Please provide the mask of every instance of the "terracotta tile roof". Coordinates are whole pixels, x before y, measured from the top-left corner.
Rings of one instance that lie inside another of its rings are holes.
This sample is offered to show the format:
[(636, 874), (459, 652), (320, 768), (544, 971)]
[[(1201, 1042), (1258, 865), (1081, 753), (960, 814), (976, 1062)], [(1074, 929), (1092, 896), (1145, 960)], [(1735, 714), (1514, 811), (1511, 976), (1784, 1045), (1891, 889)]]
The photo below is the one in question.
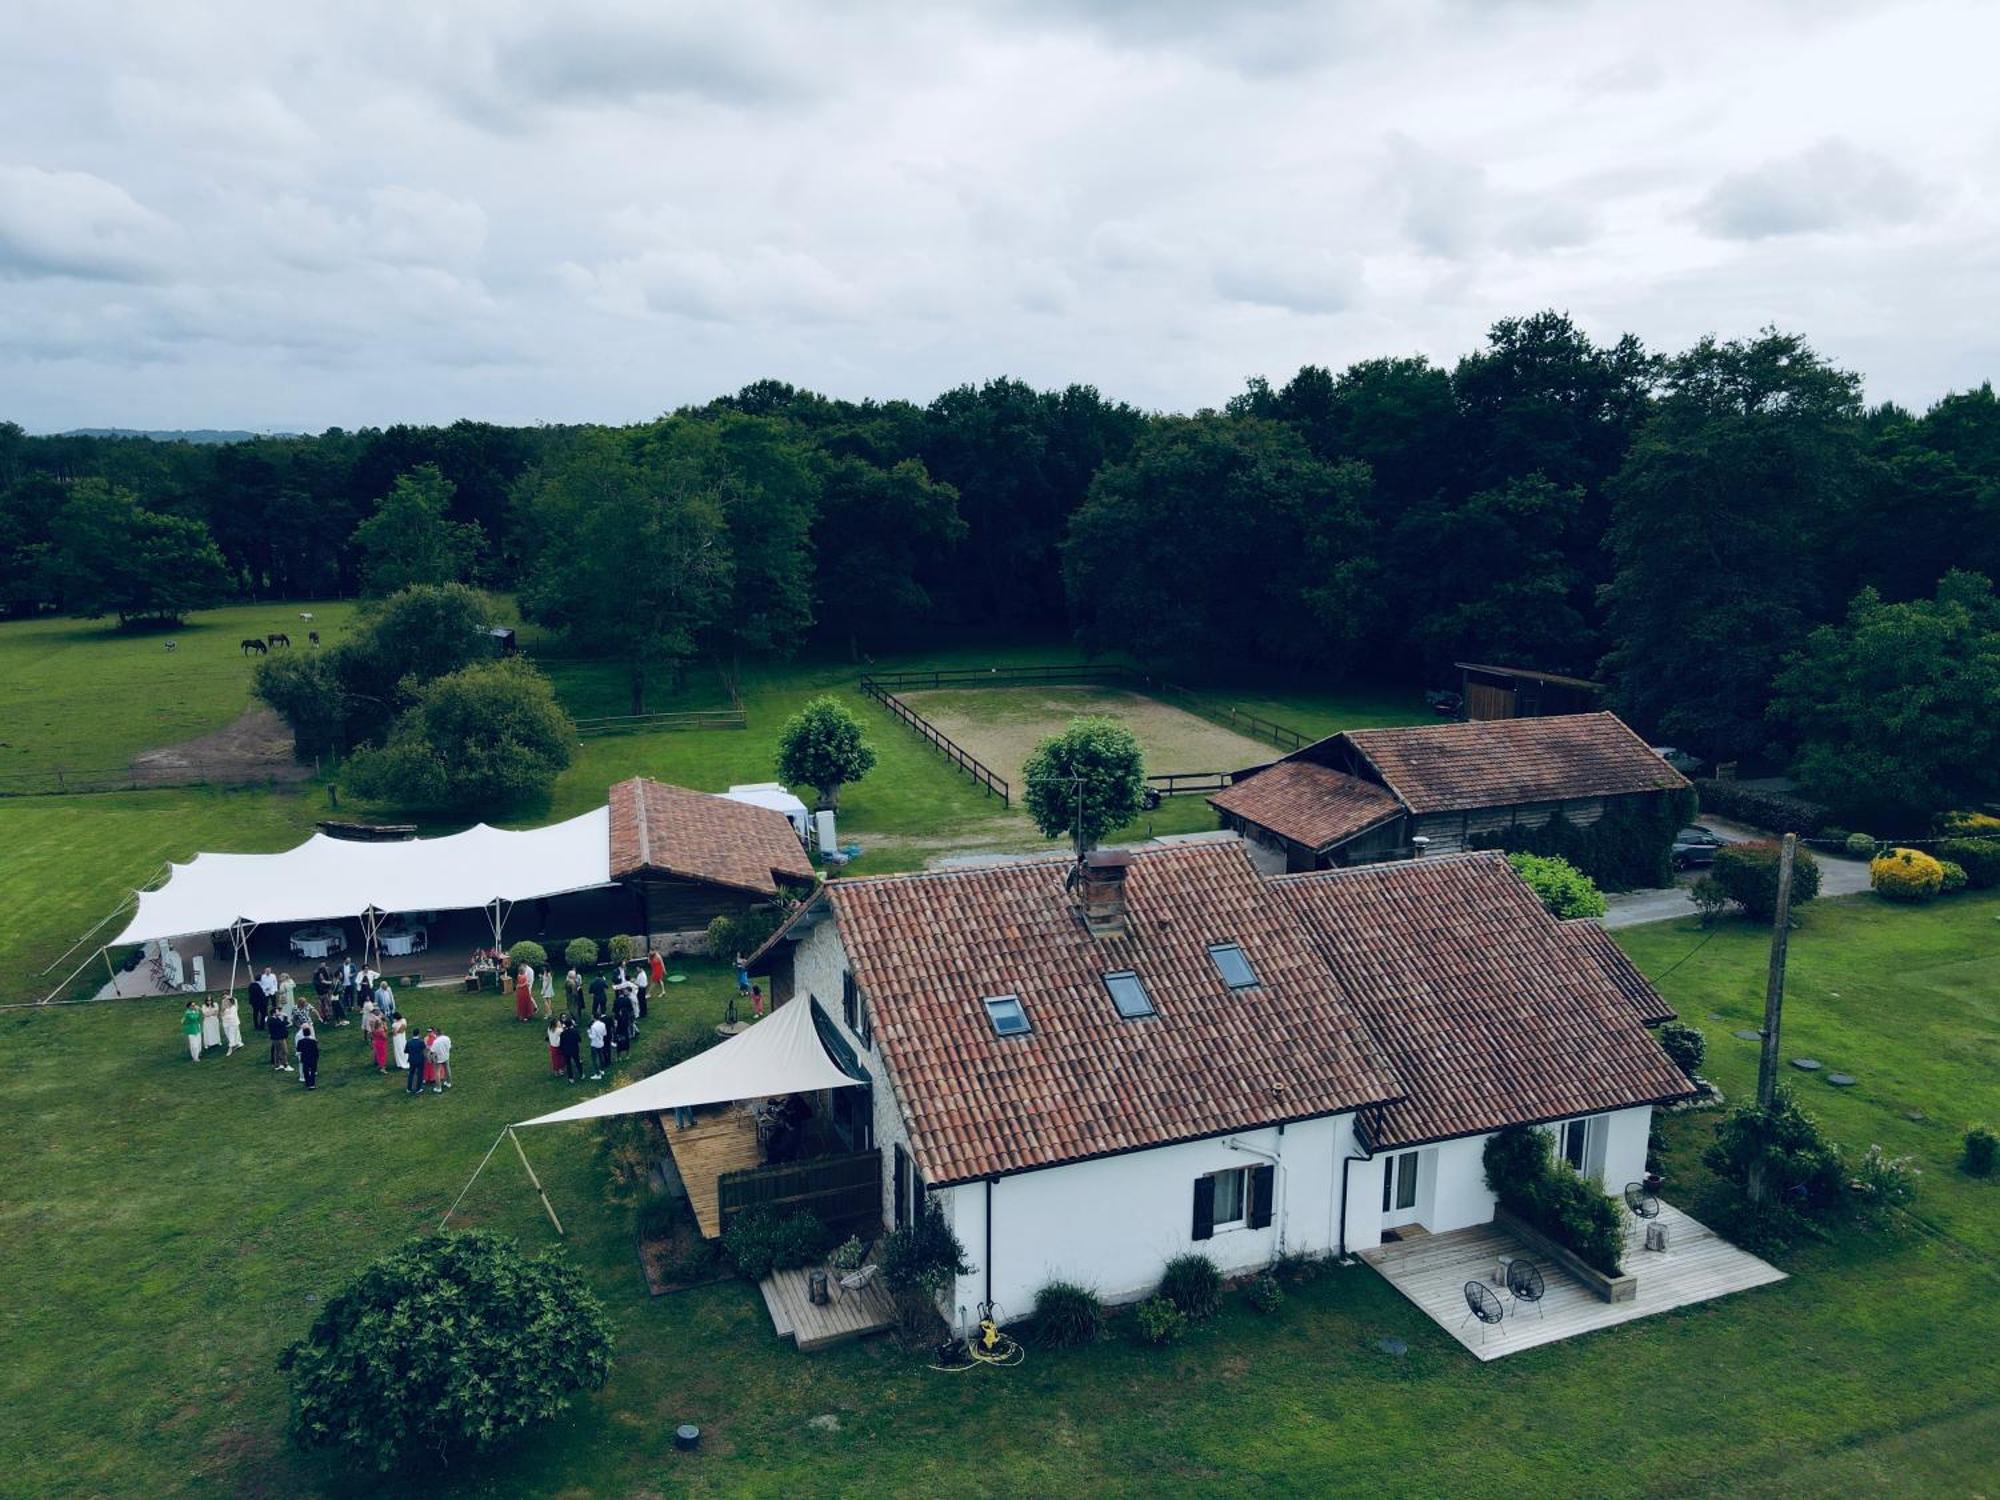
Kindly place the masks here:
[(1403, 811), (1400, 802), (1377, 785), (1309, 761), (1287, 759), (1245, 777), (1207, 800), (1216, 809), (1239, 817), (1314, 851), (1355, 835)]
[(1597, 713), (1352, 731), (1340, 736), (1366, 759), (1393, 792), (1416, 814), (1682, 788), (1689, 783), (1612, 713)]
[[(1082, 926), (1077, 898), (1063, 887), (1068, 860), (834, 882), (828, 894), (923, 1176), (942, 1184), (1356, 1108), (1400, 1092), (1374, 1045), (1287, 910), (1253, 870), (1240, 843), (1135, 851), (1126, 876), (1127, 935), (1093, 939)], [(1121, 1019), (1102, 981), (1106, 971), (1135, 970), (1158, 1013)], [(1260, 984), (1232, 993), (1206, 951), (1211, 942), (1240, 943)], [(1018, 995), (1033, 1030), (1023, 1036), (996, 1037), (982, 1001)]]
[(1626, 996), (1645, 1025), (1654, 1026), (1677, 1019), (1677, 1013), (1636, 967), (1622, 948), (1594, 919), (1561, 922), (1561, 928), (1589, 952), (1610, 981)]
[(1348, 1001), (1364, 1018), (1401, 1078), (1406, 1098), (1385, 1107), (1372, 1137), (1377, 1147), (1391, 1147), (1687, 1096), (1691, 1087), (1641, 1023), (1626, 992), (1609, 978), (1586, 944), (1553, 919), (1498, 853), (1484, 853), (1279, 877), (1272, 882), (1311, 931)]
[(610, 787), (611, 874), (615, 880), (643, 871), (683, 877), (767, 896), (778, 895), (780, 879), (811, 883), (815, 873), (789, 820), (779, 812), (645, 778), (632, 778)]

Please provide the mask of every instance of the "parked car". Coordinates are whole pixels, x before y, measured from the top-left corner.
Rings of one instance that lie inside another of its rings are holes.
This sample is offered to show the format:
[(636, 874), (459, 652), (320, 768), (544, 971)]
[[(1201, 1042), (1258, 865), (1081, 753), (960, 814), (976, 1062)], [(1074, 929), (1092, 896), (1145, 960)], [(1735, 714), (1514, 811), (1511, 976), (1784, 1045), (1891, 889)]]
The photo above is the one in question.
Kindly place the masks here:
[(1716, 851), (1727, 842), (1705, 826), (1693, 825), (1678, 832), (1672, 845), (1671, 860), (1674, 869), (1680, 870), (1710, 865), (1714, 862)]
[(1677, 747), (1665, 746), (1653, 746), (1654, 753), (1658, 755), (1668, 764), (1683, 775), (1692, 778), (1708, 764), (1705, 760)]
[(1426, 691), (1425, 698), (1434, 713), (1441, 717), (1456, 719), (1460, 716), (1463, 704), (1461, 695), (1456, 691)]

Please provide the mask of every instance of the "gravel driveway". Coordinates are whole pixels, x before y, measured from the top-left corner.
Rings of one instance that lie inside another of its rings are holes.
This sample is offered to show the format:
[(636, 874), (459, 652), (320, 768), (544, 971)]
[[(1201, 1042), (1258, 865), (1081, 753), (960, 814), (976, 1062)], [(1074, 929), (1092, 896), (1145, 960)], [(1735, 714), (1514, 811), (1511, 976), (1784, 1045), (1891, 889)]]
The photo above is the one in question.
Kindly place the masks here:
[[(1696, 870), (1682, 874), (1674, 886), (1662, 889), (1607, 894), (1607, 912), (1601, 923), (1608, 928), (1624, 927), (1694, 915), (1686, 890), (1704, 871)], [(1821, 870), (1820, 898), (1857, 894), (1870, 889), (1868, 863), (1814, 849)], [(1737, 842), (1766, 837), (1762, 831), (1714, 817), (1705, 817), (1700, 822), (1726, 841)]]

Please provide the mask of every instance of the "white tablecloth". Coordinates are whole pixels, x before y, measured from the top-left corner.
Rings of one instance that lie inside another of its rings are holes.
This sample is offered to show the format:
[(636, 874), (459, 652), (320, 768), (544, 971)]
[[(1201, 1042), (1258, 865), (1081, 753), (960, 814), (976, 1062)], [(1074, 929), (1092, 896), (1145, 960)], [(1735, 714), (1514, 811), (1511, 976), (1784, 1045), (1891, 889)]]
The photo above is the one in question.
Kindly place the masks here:
[(381, 946), (384, 953), (391, 956), (405, 956), (415, 952), (416, 934), (408, 932), (386, 932), (381, 935)]
[(303, 957), (322, 958), (345, 947), (344, 937), (337, 932), (322, 929), (298, 931), (292, 934), (289, 941), (291, 951)]

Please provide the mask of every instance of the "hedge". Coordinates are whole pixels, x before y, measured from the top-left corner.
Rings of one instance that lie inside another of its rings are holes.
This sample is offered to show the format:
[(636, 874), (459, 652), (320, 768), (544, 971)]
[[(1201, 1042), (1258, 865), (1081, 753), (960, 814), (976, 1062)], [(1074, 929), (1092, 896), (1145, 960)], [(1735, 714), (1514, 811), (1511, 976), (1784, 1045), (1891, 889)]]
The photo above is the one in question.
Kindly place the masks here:
[(1694, 783), (1701, 810), (1775, 832), (1795, 832), (1803, 836), (1815, 835), (1827, 822), (1829, 810), (1826, 806), (1792, 794), (1745, 786), (1738, 782), (1703, 778)]
[(1618, 1205), (1564, 1163), (1554, 1160), (1549, 1134), (1537, 1128), (1510, 1125), (1489, 1138), (1482, 1152), (1487, 1184), (1505, 1208), (1610, 1277), (1620, 1274), (1625, 1228)]
[(1671, 852), (1674, 838), (1695, 816), (1694, 793), (1685, 790), (1608, 799), (1603, 816), (1594, 824), (1578, 825), (1558, 812), (1539, 828), (1520, 827), (1472, 833), (1467, 847), (1563, 858), (1605, 890), (1663, 887), (1672, 883)]
[(2000, 838), (1980, 837), (1976, 838), (1952, 838), (1941, 841), (1937, 848), (1938, 857), (1956, 864), (1964, 870), (1969, 885), (1976, 890), (2000, 887)]
[[(1711, 876), (1729, 897), (1753, 918), (1768, 921), (1775, 916), (1780, 858), (1780, 845), (1770, 841), (1752, 841), (1724, 846), (1716, 851)], [(1817, 897), (1820, 884), (1820, 869), (1812, 853), (1802, 846), (1795, 850), (1792, 902), (1794, 908)]]

